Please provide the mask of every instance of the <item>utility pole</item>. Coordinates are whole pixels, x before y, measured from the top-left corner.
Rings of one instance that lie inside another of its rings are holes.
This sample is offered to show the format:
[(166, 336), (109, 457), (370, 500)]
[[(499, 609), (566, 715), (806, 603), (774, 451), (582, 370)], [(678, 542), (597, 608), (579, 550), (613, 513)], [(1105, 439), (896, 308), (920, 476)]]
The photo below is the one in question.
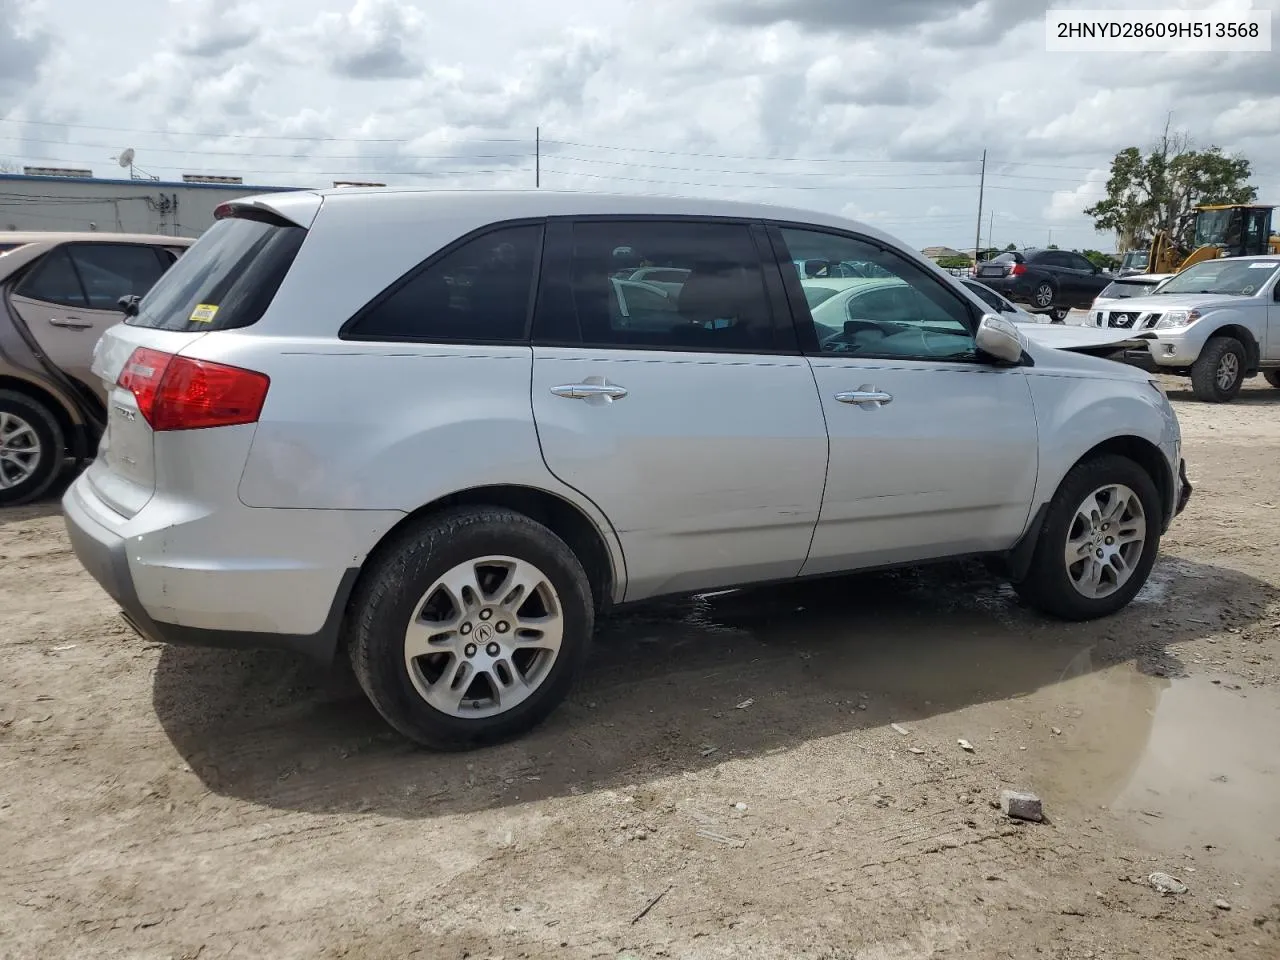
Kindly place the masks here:
[(1048, 246), (1051, 248), (1053, 244), (1052, 237), (1052, 228), (1049, 228), (1048, 235)]
[(988, 240), (987, 245), (988, 249), (993, 249), (993, 228), (994, 210), (992, 210), (989, 215)]
[(540, 188), (540, 127), (535, 127), (535, 188)]
[(978, 256), (978, 252), (981, 244), (981, 220), (983, 209), (983, 199), (985, 184), (985, 168), (987, 151), (984, 149), (982, 157), (982, 162), (980, 178), (980, 186), (978, 202), (978, 208), (975, 239), (974, 261), (976, 266)]

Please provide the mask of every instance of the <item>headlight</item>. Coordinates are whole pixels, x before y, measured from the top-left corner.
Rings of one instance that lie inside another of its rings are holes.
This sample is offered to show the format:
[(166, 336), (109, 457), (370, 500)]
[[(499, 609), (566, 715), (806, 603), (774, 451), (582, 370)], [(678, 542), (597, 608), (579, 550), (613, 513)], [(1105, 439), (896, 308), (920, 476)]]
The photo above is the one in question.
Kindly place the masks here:
[(1188, 326), (1202, 317), (1198, 310), (1175, 310), (1166, 312), (1155, 325), (1155, 329), (1174, 329)]

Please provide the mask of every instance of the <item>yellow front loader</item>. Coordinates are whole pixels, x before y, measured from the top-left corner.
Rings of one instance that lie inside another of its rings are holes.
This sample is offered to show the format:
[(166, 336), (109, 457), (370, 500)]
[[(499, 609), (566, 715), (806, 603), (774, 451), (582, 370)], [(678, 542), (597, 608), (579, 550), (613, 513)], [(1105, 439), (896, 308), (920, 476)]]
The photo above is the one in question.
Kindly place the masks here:
[[(1163, 231), (1157, 232), (1151, 244), (1146, 271), (1152, 273), (1177, 273), (1199, 262), (1220, 257), (1280, 254), (1280, 236), (1271, 235), (1273, 205), (1231, 204), (1196, 206), (1191, 229), (1179, 229), (1174, 237)], [(1190, 247), (1179, 242), (1179, 237), (1190, 233)]]

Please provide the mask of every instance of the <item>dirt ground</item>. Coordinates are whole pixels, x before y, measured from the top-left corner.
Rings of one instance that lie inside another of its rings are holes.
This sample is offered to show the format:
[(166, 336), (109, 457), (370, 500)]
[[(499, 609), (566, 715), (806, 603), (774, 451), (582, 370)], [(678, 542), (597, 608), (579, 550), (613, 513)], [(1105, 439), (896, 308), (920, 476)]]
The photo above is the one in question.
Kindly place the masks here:
[[(346, 676), (321, 677), (283, 656), (158, 647), (136, 639), (70, 553), (56, 501), (0, 514), (0, 956), (7, 958), (687, 958), (1151, 958), (1280, 957), (1280, 551), (1280, 394), (1258, 381), (1231, 407), (1203, 406), (1176, 392), (1196, 496), (1172, 530), (1151, 583), (1123, 615), (1091, 625), (1061, 625), (1026, 611), (979, 567), (877, 575), (652, 606), (606, 624), (580, 690), (543, 728), (518, 742), (474, 754), (441, 756), (413, 750), (386, 729)], [(991, 804), (1003, 788), (1034, 789), (1044, 800), (1047, 824), (1009, 822)], [(1188, 892), (1161, 896), (1147, 880), (1157, 870), (1182, 880)]]

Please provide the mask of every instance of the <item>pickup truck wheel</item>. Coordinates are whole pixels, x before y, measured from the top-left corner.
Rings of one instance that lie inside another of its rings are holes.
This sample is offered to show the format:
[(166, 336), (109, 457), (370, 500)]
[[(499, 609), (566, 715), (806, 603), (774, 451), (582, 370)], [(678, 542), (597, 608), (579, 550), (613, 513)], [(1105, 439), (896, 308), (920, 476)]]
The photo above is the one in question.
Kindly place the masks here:
[(1280, 389), (1280, 370), (1274, 369), (1264, 371), (1264, 378), (1268, 384), (1275, 388)]
[(1055, 296), (1055, 292), (1052, 284), (1048, 281), (1041, 281), (1035, 288), (1032, 295), (1032, 302), (1037, 308), (1046, 309), (1052, 306)]
[(1145, 470), (1135, 462), (1117, 455), (1105, 455), (1080, 463), (1069, 472), (1050, 503), (1026, 579), (1014, 586), (1025, 601), (1052, 615), (1069, 620), (1087, 620), (1109, 615), (1126, 606), (1146, 582), (1157, 555), (1161, 531), (1161, 500), (1154, 482)]
[(565, 697), (588, 652), (595, 614), (588, 579), (575, 553), (548, 528), (517, 512), (494, 508), (468, 508), (441, 514), (410, 530), (376, 553), (353, 598), (348, 640), (350, 656), (357, 679), (379, 713), (400, 733), (424, 746), (443, 750), (464, 749), (496, 742), (524, 733), (543, 720)]
[(41, 403), (17, 392), (0, 390), (0, 507), (25, 503), (40, 497), (57, 478), (64, 461), (65, 445), (63, 433), (55, 416)]
[(1201, 401), (1223, 403), (1234, 399), (1242, 387), (1247, 356), (1244, 346), (1235, 337), (1211, 337), (1190, 369), (1194, 395)]

